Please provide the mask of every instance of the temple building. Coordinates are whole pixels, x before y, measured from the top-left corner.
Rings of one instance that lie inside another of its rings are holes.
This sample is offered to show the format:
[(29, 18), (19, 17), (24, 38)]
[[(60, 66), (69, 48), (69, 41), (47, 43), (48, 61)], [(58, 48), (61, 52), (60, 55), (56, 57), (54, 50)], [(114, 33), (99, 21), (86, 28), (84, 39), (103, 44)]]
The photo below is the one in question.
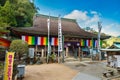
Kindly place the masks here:
[[(80, 28), (81, 27), (77, 24), (76, 20), (73, 19), (61, 18), (62, 33), (63, 47), (63, 51), (65, 56), (72, 56), (76, 57), (80, 56), (81, 51), (84, 51), (86, 47), (89, 50), (91, 47), (92, 48), (97, 48), (97, 43), (98, 43), (97, 39), (97, 35), (86, 31)], [(48, 30), (47, 21), (49, 17), (49, 16), (40, 14), (36, 14), (33, 19), (33, 25), (32, 27), (16, 28), (11, 27), (11, 32), (15, 34), (15, 35), (28, 43), (30, 48), (34, 48), (35, 55), (39, 53), (41, 57), (46, 57), (48, 49)], [(58, 53), (58, 17), (56, 17), (50, 16), (50, 38), (49, 41), (51, 48), (50, 47), (51, 53)], [(107, 36), (101, 36), (101, 45), (103, 40), (110, 37)], [(87, 55), (89, 52), (88, 50)]]

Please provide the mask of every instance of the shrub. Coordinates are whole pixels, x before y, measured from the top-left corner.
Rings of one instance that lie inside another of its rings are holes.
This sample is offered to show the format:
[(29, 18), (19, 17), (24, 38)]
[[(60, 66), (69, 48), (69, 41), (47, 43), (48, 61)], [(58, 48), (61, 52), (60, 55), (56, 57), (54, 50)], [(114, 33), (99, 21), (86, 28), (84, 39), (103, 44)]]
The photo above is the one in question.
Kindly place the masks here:
[(23, 54), (27, 54), (28, 52), (28, 45), (25, 41), (21, 40), (13, 40), (11, 44), (10, 45), (10, 49), (9, 50), (16, 53), (15, 57), (20, 60), (23, 55)]

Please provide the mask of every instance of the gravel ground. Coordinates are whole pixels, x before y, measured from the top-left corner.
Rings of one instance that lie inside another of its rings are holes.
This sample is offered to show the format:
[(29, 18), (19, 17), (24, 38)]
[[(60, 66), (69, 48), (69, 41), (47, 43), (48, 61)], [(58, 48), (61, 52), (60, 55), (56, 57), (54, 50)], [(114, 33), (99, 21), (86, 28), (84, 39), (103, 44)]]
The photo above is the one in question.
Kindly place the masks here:
[(78, 72), (77, 71), (72, 69), (68, 67), (63, 65), (64, 64), (42, 64), (40, 65), (29, 65), (25, 67), (26, 73), (25, 71), (25, 76), (23, 80), (72, 80), (72, 79)]

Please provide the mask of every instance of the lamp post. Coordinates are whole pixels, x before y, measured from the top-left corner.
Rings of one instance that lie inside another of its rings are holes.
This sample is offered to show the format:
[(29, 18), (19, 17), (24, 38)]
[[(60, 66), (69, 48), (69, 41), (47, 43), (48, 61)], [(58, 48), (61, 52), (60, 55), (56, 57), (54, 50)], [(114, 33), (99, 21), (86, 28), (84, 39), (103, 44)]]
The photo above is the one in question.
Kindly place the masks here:
[(101, 60), (101, 54), (100, 47), (101, 49), (100, 44), (100, 37), (102, 26), (101, 27), (101, 22), (98, 22), (98, 50), (99, 56), (99, 60)]

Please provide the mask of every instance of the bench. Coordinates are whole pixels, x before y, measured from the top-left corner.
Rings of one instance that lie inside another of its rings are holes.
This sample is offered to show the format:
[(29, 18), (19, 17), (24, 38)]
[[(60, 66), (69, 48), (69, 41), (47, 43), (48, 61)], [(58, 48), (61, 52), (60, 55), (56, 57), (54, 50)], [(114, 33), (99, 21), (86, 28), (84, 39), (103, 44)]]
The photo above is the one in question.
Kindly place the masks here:
[(103, 76), (105, 77), (109, 77), (108, 76), (109, 73), (112, 77), (114, 75), (114, 71), (113, 70), (109, 70), (104, 72), (103, 71)]

